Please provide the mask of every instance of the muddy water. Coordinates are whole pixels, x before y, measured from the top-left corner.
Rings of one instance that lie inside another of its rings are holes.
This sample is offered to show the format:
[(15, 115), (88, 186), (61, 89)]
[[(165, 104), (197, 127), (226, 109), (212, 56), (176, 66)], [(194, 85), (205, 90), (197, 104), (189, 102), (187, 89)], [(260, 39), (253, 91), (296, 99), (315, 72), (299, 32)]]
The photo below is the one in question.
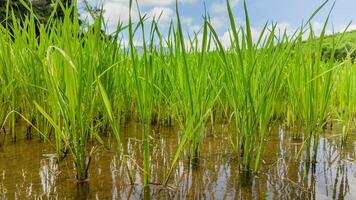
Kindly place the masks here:
[[(127, 153), (128, 166), (125, 167), (114, 152), (99, 147), (94, 154), (90, 168), (90, 179), (88, 185), (78, 186), (75, 181), (74, 164), (69, 156), (58, 164), (53, 154), (53, 147), (42, 142), (37, 137), (30, 140), (23, 139), (13, 143), (7, 139), (5, 146), (0, 149), (0, 199), (143, 199), (145, 195), (155, 199), (295, 199), (356, 199), (356, 137), (351, 137), (346, 147), (341, 148), (337, 131), (327, 132), (321, 136), (317, 162), (315, 170), (310, 170), (309, 174), (305, 175), (303, 159), (304, 151), (300, 151), (302, 159), (296, 159), (301, 148), (301, 143), (290, 139), (292, 134), (281, 127), (276, 127), (274, 133), (269, 135), (261, 172), (251, 178), (250, 182), (243, 182), (238, 169), (238, 164), (230, 147), (227, 135), (228, 128), (223, 126), (216, 127), (213, 133), (208, 132), (201, 150), (201, 156), (198, 169), (192, 169), (187, 160), (181, 159), (175, 170), (168, 187), (162, 187), (158, 183), (162, 182), (175, 153), (179, 139), (179, 130), (173, 128), (157, 129), (153, 130), (152, 136), (155, 142), (151, 145), (152, 163), (151, 180), (152, 184), (149, 193), (144, 193), (142, 189), (142, 143), (140, 139), (140, 126), (133, 123), (121, 131), (125, 136), (125, 146)], [(128, 168), (134, 183), (131, 182), (126, 168)]]

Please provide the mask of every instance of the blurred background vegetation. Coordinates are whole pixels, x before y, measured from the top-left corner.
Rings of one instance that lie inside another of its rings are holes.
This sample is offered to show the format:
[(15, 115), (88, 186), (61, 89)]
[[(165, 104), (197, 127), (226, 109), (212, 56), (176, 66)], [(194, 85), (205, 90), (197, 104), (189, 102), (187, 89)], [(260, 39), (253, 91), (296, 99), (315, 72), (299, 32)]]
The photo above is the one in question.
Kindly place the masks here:
[[(346, 32), (342, 40), (336, 47), (335, 56), (334, 54), (335, 59), (339, 60), (339, 61), (343, 60), (349, 55), (354, 62), (356, 55), (355, 47), (356, 49), (356, 30)], [(341, 33), (336, 33), (338, 34), (331, 35), (325, 38), (325, 43), (323, 49), (323, 54), (325, 59), (330, 59), (332, 52), (332, 48), (333, 40), (337, 41), (340, 36), (341, 38)], [(334, 37), (331, 36), (336, 36)]]
[[(25, 16), (29, 14), (29, 10), (23, 5), (24, 3), (28, 5), (31, 7), (41, 23), (46, 23), (51, 14), (51, 13), (55, 8), (57, 11), (55, 17), (59, 17), (59, 18), (63, 17), (63, 13), (61, 8), (60, 5), (56, 6), (57, 0), (4, 0), (0, 0), (0, 20), (1, 24), (5, 24), (7, 20), (6, 17), (6, 10), (8, 5), (9, 7), (9, 15), (11, 15), (11, 11), (13, 11), (14, 15), (19, 18), (23, 18)], [(64, 6), (65, 5), (70, 5), (72, 4), (72, 0), (62, 0)], [(11, 24), (11, 20), (7, 19), (9, 20)]]

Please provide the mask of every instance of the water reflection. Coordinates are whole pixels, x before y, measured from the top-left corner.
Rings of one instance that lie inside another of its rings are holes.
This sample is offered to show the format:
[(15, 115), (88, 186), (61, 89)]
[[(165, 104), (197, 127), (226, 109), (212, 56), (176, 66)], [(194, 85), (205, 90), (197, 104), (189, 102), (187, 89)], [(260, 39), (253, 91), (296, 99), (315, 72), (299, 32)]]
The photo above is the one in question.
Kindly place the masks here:
[[(302, 141), (292, 140), (293, 132), (277, 126), (273, 134), (269, 135), (261, 171), (246, 182), (242, 181), (246, 175), (238, 170), (239, 164), (236, 160), (226, 136), (228, 129), (222, 126), (215, 129), (216, 136), (208, 134), (201, 149), (201, 155), (198, 168), (194, 168), (183, 155), (177, 164), (167, 187), (161, 185), (168, 171), (178, 145), (179, 138), (178, 129), (170, 128), (155, 129), (152, 136), (155, 142), (151, 144), (151, 186), (145, 190), (142, 186), (142, 145), (140, 128), (136, 123), (123, 129), (125, 155), (120, 157), (113, 152), (102, 149), (96, 154), (90, 167), (89, 184), (80, 186), (76, 185), (74, 180), (75, 174), (72, 169), (72, 160), (68, 158), (58, 164), (54, 155), (46, 153), (53, 151), (48, 145), (34, 141), (20, 141), (15, 144), (10, 144), (6, 147), (6, 151), (0, 154), (0, 199), (113, 199), (143, 199), (147, 198), (158, 199), (356, 199), (356, 182), (355, 145), (354, 138), (350, 138), (349, 143), (342, 148), (336, 132), (322, 134), (318, 151), (317, 161), (315, 168), (305, 169), (305, 151), (302, 146)], [(307, 169), (310, 173), (306, 174)]]
[(43, 155), (44, 158), (40, 160), (40, 165), (39, 172), (40, 180), (42, 188), (42, 195), (46, 196), (48, 199), (52, 194), (56, 194), (56, 183), (57, 177), (59, 174), (58, 160), (55, 154), (47, 154)]
[(3, 176), (0, 176), (0, 181), (1, 179), (0, 184), (0, 199), (6, 199), (7, 189), (4, 184), (5, 176), (5, 171), (3, 170), (1, 175)]

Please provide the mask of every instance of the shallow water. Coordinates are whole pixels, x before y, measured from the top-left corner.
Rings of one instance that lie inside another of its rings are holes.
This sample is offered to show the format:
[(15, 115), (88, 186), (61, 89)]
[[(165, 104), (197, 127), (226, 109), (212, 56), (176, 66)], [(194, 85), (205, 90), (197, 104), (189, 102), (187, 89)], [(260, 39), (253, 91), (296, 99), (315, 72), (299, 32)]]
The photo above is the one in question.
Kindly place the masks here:
[[(340, 148), (340, 138), (334, 136), (339, 133), (335, 130), (324, 133), (320, 139), (319, 152), (315, 170), (310, 172), (306, 179), (304, 175), (303, 150), (302, 158), (296, 159), (301, 147), (301, 143), (292, 141), (289, 132), (282, 127), (276, 127), (272, 134), (268, 136), (261, 172), (252, 177), (249, 183), (243, 182), (238, 169), (238, 164), (228, 142), (227, 134), (228, 128), (222, 125), (215, 127), (214, 132), (208, 132), (201, 149), (201, 156), (198, 169), (191, 168), (187, 160), (181, 158), (175, 170), (168, 187), (163, 187), (158, 184), (162, 182), (172, 160), (179, 141), (179, 129), (169, 128), (154, 129), (152, 133), (155, 142), (151, 145), (152, 165), (151, 191), (144, 193), (142, 189), (142, 173), (141, 169), (142, 157), (142, 147), (140, 139), (140, 125), (132, 123), (122, 130), (124, 137), (130, 172), (134, 180), (134, 184), (131, 183), (126, 169), (115, 153), (99, 147), (94, 154), (90, 168), (89, 184), (82, 186), (76, 185), (74, 166), (70, 156), (58, 164), (53, 154), (53, 147), (44, 143), (37, 138), (30, 140), (22, 139), (14, 143), (7, 140), (5, 146), (0, 148), (0, 199), (142, 199), (146, 196), (163, 199), (356, 199), (356, 137), (350, 137), (345, 148)], [(25, 130), (19, 129), (19, 134)]]

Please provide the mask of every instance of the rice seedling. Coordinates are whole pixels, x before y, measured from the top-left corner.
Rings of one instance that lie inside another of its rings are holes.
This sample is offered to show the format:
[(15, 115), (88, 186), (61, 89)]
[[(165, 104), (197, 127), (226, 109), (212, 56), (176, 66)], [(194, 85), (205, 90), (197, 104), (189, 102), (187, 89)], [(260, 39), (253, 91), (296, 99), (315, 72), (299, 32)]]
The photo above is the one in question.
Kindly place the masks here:
[[(15, 80), (17, 70), (16, 69), (17, 66), (12, 63), (16, 59), (11, 52), (11, 43), (12, 43), (11, 39), (7, 33), (7, 30), (3, 29), (2, 28), (2, 32), (0, 40), (1, 42), (0, 46), (1, 52), (0, 61), (2, 66), (7, 66), (7, 68), (2, 68), (1, 73), (1, 82), (2, 90), (4, 94), (2, 97), (2, 104), (6, 106), (5, 112), (9, 112), (12, 110), (16, 110), (16, 98), (18, 89), (18, 85)], [(9, 131), (11, 135), (13, 140), (16, 141), (15, 127), (16, 121), (15, 115), (11, 115)]]
[(282, 66), (285, 62), (283, 48), (279, 49), (275, 44), (274, 37), (275, 26), (272, 26), (269, 34), (264, 35), (267, 28), (267, 24), (261, 34), (257, 43), (253, 43), (248, 13), (246, 3), (245, 6), (246, 32), (243, 28), (237, 29), (229, 2), (227, 0), (227, 9), (229, 14), (232, 33), (231, 40), (232, 50), (226, 52), (212, 26), (209, 27), (213, 31), (215, 38), (215, 42), (219, 49), (225, 71), (224, 81), (225, 81), (224, 87), (228, 100), (229, 105), (233, 108), (234, 112), (235, 123), (237, 128), (237, 134), (232, 137), (232, 144), (237, 154), (242, 156), (242, 161), (241, 166), (244, 171), (258, 171), (265, 141), (265, 137), (273, 111), (272, 105), (278, 95), (282, 72)]
[[(178, 11), (178, 4), (177, 7), (176, 13), (177, 17), (177, 32), (175, 37), (178, 42), (178, 46), (176, 50), (176, 64), (177, 64), (176, 68), (182, 70), (178, 79), (174, 81), (177, 85), (180, 97), (178, 97), (179, 105), (178, 103), (178, 108), (183, 111), (184, 131), (183, 138), (187, 137), (187, 141), (190, 145), (189, 157), (193, 160), (199, 158), (199, 146), (204, 137), (206, 121), (218, 95), (219, 89), (214, 86), (212, 80), (220, 81), (219, 74), (214, 71), (209, 69), (206, 57), (209, 48), (208, 43), (210, 39), (208, 32), (207, 20), (206, 17), (202, 32), (203, 36), (202, 35), (201, 47), (191, 42), (191, 51), (186, 51), (182, 27), (181, 26), (180, 17)], [(196, 62), (192, 61), (189, 62), (190, 55), (193, 55), (196, 54), (198, 58)], [(196, 34), (194, 40), (198, 40)], [(184, 138), (181, 143), (184, 144)]]
[(346, 144), (345, 143), (349, 135), (353, 130), (356, 125), (356, 121), (355, 117), (356, 109), (355, 105), (356, 105), (356, 85), (355, 65), (352, 61), (350, 57), (350, 51), (347, 57), (343, 64), (338, 71), (335, 78), (335, 89), (334, 93), (337, 93), (333, 97), (334, 102), (337, 104), (334, 108), (334, 112), (337, 120), (341, 122), (342, 126), (342, 135), (341, 133), (342, 143)]
[[(300, 117), (304, 124), (306, 133), (305, 138), (307, 148), (306, 159), (307, 171), (311, 162), (314, 167), (317, 157), (318, 141), (323, 128), (330, 119), (328, 119), (329, 116), (332, 93), (335, 81), (334, 82), (335, 71), (340, 65), (336, 63), (333, 57), (326, 62), (322, 60), (322, 46), (329, 17), (328, 17), (321, 32), (319, 37), (316, 39), (312, 26), (309, 26), (309, 38), (304, 42), (302, 42), (302, 30), (299, 34), (298, 38), (299, 41), (296, 45), (292, 59), (293, 59), (290, 66), (291, 72), (288, 76), (291, 85), (288, 85), (291, 89), (290, 97), (299, 100), (295, 102), (298, 109), (295, 113)], [(336, 40), (334, 44), (338, 44)]]
[[(137, 53), (135, 45), (134, 47), (133, 39), (135, 35), (133, 30), (133, 26), (131, 14), (132, 6), (132, 0), (130, 0), (129, 28), (129, 40), (130, 50), (132, 62), (133, 74), (135, 89), (137, 100), (137, 104), (141, 122), (143, 126), (142, 135), (144, 153), (143, 151), (144, 158), (143, 162), (144, 178), (143, 182), (144, 186), (148, 186), (150, 182), (150, 148), (149, 144), (150, 140), (150, 133), (151, 129), (150, 126), (152, 114), (153, 96), (153, 87), (151, 82), (153, 74), (152, 62), (149, 61), (149, 52), (153, 49), (148, 49), (146, 44), (144, 22), (143, 24), (144, 19), (139, 11), (139, 17), (138, 28), (141, 28), (143, 39), (143, 52), (142, 57), (143, 58), (139, 59)], [(136, 2), (138, 9), (139, 10), (138, 3)]]
[[(87, 31), (84, 36), (84, 41), (93, 41), (88, 43), (82, 43), (80, 34), (81, 32), (78, 20), (71, 21), (70, 14), (72, 7), (65, 10), (67, 14), (63, 21), (58, 23), (60, 25), (52, 27), (52, 31), (56, 34), (58, 39), (57, 46), (49, 46), (47, 50), (45, 63), (42, 65), (45, 76), (46, 87), (49, 93), (48, 98), (47, 105), (50, 109), (47, 112), (39, 103), (35, 102), (37, 108), (54, 128), (57, 145), (57, 151), (63, 151), (63, 148), (69, 150), (74, 160), (77, 173), (77, 180), (80, 182), (87, 181), (92, 150), (89, 154), (88, 151), (88, 140), (91, 135), (100, 140), (99, 136), (96, 132), (91, 130), (92, 121), (95, 116), (98, 92), (96, 88), (96, 84), (91, 84), (96, 81), (98, 74), (95, 67), (101, 65), (100, 57), (101, 53), (105, 53), (101, 38), (101, 31), (100, 27), (102, 22), (100, 18), (96, 21), (91, 30)], [(78, 19), (76, 14), (75, 19)]]
[(167, 174), (164, 184), (168, 182), (176, 163), (181, 155), (186, 144), (189, 144), (188, 158), (193, 168), (197, 168), (198, 164), (200, 151), (200, 146), (205, 136), (205, 125), (215, 103), (221, 90), (215, 83), (220, 81), (222, 76), (219, 72), (220, 71), (210, 67), (209, 62), (208, 53), (211, 47), (211, 36), (208, 31), (208, 24), (207, 17), (204, 18), (204, 25), (202, 28), (202, 38), (200, 42), (196, 34), (190, 41), (190, 51), (187, 51), (178, 9), (178, 4), (176, 4), (177, 31), (172, 33), (172, 38), (175, 42), (168, 46), (171, 53), (169, 56), (174, 57), (173, 63), (174, 67), (168, 75), (175, 92), (173, 95), (176, 100), (176, 105), (177, 114), (179, 114), (178, 121), (182, 129), (182, 133), (179, 145), (171, 165), (170, 169)]

